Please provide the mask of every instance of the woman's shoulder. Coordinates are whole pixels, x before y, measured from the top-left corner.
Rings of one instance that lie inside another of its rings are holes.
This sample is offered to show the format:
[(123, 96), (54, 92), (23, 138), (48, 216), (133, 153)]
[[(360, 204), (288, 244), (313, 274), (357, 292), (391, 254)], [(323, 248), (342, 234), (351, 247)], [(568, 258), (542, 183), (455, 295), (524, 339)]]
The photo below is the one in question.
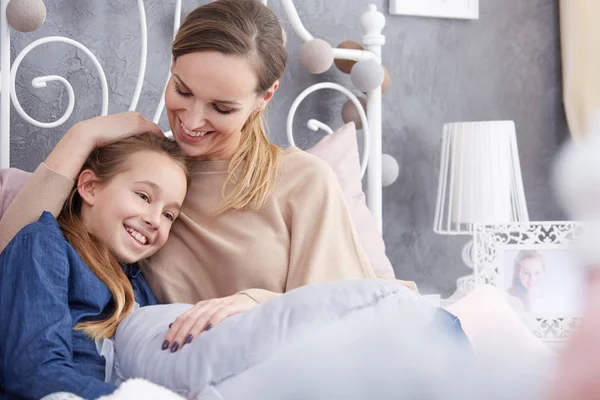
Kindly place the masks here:
[(294, 147), (290, 147), (284, 150), (280, 159), (277, 183), (275, 190), (276, 196), (289, 198), (290, 197), (297, 198), (299, 193), (303, 195), (299, 197), (322, 195), (337, 184), (337, 179), (333, 171), (329, 165), (319, 158), (303, 150)]
[(280, 162), (280, 175), (282, 179), (289, 179), (293, 177), (297, 179), (324, 179), (328, 180), (335, 177), (332, 169), (326, 162), (314, 155), (308, 152), (295, 147), (288, 147), (283, 152)]

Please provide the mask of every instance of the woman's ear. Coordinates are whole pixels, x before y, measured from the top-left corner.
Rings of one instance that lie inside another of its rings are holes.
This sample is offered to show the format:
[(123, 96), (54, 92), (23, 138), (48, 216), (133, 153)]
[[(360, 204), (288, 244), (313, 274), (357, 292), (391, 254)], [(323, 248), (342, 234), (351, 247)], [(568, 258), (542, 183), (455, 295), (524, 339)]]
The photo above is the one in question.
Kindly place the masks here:
[(270, 87), (259, 101), (256, 108), (256, 111), (262, 111), (273, 97), (276, 90), (278, 89), (279, 85), (279, 80), (276, 80), (272, 86)]
[(98, 186), (99, 182), (94, 172), (88, 169), (86, 169), (80, 173), (77, 182), (77, 189), (78, 193), (83, 201), (85, 203), (89, 206), (93, 206), (95, 203)]

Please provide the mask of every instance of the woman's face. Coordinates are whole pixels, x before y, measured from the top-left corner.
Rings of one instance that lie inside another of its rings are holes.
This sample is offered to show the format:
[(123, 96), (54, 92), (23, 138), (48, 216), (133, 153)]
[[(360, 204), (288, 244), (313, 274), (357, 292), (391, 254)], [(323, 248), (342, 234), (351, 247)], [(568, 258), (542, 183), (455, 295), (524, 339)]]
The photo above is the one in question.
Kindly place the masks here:
[(175, 139), (182, 149), (189, 155), (195, 158), (205, 160), (230, 160), (240, 142), (242, 128), (249, 116), (255, 111), (261, 110), (273, 94), (270, 92), (263, 96), (256, 95), (257, 78), (250, 62), (245, 58), (212, 51), (191, 53), (181, 56), (171, 66), (172, 75), (168, 83), (165, 96), (165, 104), (170, 126)]
[(522, 284), (526, 290), (531, 290), (541, 282), (543, 275), (544, 271), (544, 267), (542, 262), (538, 259), (534, 258), (527, 258), (522, 260), (520, 264), (521, 268), (519, 274), (519, 278)]

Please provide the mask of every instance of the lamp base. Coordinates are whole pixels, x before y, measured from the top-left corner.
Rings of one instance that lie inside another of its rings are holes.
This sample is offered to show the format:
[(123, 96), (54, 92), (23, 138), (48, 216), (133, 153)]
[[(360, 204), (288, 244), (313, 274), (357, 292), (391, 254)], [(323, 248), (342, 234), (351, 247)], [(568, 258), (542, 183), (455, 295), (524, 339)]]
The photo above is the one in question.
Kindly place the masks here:
[[(467, 275), (459, 278), (456, 282), (456, 290), (450, 297), (441, 300), (442, 307), (449, 305), (461, 299), (471, 292), (477, 285), (477, 279), (474, 273)], [(474, 244), (473, 240), (469, 240), (463, 247), (461, 253), (462, 259), (465, 265), (474, 270), (474, 263), (473, 258)]]
[(477, 279), (474, 274), (471, 274), (461, 277), (456, 281), (456, 285), (457, 289), (452, 295), (445, 299), (441, 299), (441, 306), (444, 307), (450, 305), (463, 298), (467, 296), (477, 285)]

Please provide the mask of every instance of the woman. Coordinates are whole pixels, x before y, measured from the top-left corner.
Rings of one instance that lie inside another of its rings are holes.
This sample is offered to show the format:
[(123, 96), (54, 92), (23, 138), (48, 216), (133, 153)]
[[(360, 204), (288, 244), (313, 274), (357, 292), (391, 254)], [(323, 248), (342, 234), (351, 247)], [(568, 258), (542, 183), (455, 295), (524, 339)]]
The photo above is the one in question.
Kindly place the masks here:
[[(287, 291), (313, 282), (376, 277), (354, 230), (336, 177), (324, 162), (296, 148), (282, 150), (269, 142), (263, 126), (264, 110), (278, 88), (287, 60), (280, 23), (276, 16), (258, 0), (218, 0), (199, 7), (187, 17), (179, 30), (172, 47), (171, 77), (165, 92), (165, 106), (174, 139), (193, 160), (191, 181), (181, 216), (175, 224), (170, 239), (161, 251), (147, 261), (143, 272), (159, 302), (198, 303), (174, 322), (162, 348), (174, 351), (230, 315), (247, 310)], [(135, 112), (91, 119), (77, 124), (68, 131), (12, 204), (1, 222), (0, 233), (5, 244), (20, 228), (38, 217), (43, 210), (58, 212), (78, 171), (92, 148), (104, 145), (120, 138), (150, 130), (159, 133), (159, 128)]]
[(518, 252), (515, 258), (514, 263), (513, 280), (512, 285), (507, 292), (512, 295), (520, 299), (524, 307), (528, 312), (535, 308), (535, 303), (541, 300), (543, 293), (542, 283), (545, 271), (545, 264), (542, 254), (534, 250), (523, 250)]
[(93, 151), (85, 164), (58, 218), (44, 212), (38, 222), (30, 223), (18, 233), (0, 255), (0, 379), (0, 393), (6, 392), (10, 398), (39, 399), (54, 392), (70, 392), (86, 398), (96, 398), (113, 392), (117, 388), (105, 381), (105, 359), (98, 353), (95, 342), (113, 337), (118, 325), (134, 308), (134, 303), (144, 306), (156, 304), (156, 300), (136, 266), (129, 265), (153, 254), (165, 243), (185, 196), (187, 184), (187, 158), (174, 142), (151, 135), (139, 135)]

